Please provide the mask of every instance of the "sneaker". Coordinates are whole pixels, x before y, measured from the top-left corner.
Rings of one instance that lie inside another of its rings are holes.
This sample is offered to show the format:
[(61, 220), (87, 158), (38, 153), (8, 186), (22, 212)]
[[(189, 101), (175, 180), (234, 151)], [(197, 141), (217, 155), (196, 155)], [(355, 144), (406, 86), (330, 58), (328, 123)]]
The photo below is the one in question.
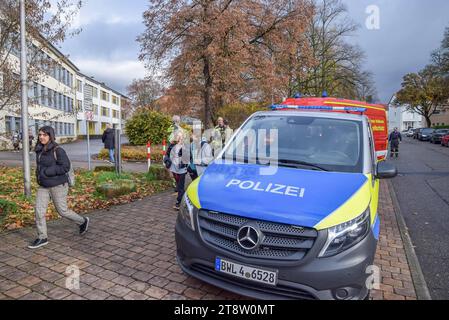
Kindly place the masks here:
[(85, 222), (79, 227), (80, 231), (80, 235), (84, 235), (88, 230), (89, 224), (89, 218), (87, 217), (85, 217)]
[(48, 240), (46, 239), (37, 239), (31, 243), (28, 247), (30, 249), (36, 249), (40, 247), (44, 246), (48, 244)]
[(175, 204), (175, 206), (173, 206), (173, 209), (177, 210), (178, 212), (180, 208), (180, 204)]

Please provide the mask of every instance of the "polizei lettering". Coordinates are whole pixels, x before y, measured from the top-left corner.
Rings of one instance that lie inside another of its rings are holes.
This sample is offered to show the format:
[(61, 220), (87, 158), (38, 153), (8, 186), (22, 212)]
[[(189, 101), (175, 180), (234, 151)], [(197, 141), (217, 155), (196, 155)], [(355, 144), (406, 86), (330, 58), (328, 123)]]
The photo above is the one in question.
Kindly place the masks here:
[(280, 184), (270, 183), (265, 183), (254, 181), (247, 180), (243, 181), (237, 179), (233, 179), (227, 183), (226, 187), (229, 188), (233, 187), (237, 187), (243, 190), (251, 190), (261, 192), (265, 192), (294, 197), (298, 197), (303, 198), (305, 193), (305, 188), (301, 188), (293, 186), (289, 186)]

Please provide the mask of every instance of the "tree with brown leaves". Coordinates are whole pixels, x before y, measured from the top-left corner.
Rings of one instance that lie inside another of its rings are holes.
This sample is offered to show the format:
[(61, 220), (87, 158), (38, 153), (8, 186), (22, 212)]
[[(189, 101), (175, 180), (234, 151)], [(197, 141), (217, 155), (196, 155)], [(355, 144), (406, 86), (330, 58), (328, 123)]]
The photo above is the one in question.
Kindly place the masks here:
[[(162, 71), (169, 80), (171, 86), (181, 93), (185, 93), (184, 100), (190, 98), (202, 101), (201, 106), (203, 122), (208, 126), (212, 125), (216, 110), (220, 107), (238, 100), (263, 100), (268, 95), (279, 94), (278, 86), (288, 83), (289, 76), (276, 69), (275, 65), (281, 66), (286, 55), (294, 53), (295, 46), (286, 41), (288, 37), (300, 39), (308, 20), (312, 16), (313, 8), (309, 0), (200, 0), (196, 1), (186, 0), (150, 0), (150, 7), (144, 14), (145, 32), (137, 39), (141, 44), (141, 59), (147, 62), (150, 71)], [(307, 65), (308, 59), (300, 62)], [(289, 34), (285, 35), (285, 30), (289, 30)]]

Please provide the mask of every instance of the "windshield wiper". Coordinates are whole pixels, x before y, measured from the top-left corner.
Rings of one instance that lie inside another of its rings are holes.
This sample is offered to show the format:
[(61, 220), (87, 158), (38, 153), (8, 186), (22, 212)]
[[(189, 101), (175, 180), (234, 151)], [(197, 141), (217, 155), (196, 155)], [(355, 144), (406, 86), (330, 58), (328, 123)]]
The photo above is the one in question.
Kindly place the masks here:
[(279, 158), (278, 163), (285, 165), (292, 165), (296, 167), (298, 165), (305, 166), (309, 167), (314, 168), (321, 171), (330, 171), (318, 165), (311, 163), (303, 161), (286, 159), (280, 159)]

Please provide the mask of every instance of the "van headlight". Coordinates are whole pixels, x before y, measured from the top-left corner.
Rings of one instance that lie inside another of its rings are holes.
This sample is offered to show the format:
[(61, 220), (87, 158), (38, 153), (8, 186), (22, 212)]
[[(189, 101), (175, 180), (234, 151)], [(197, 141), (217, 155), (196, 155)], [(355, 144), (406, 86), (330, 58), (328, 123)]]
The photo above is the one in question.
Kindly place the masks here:
[(329, 257), (337, 254), (348, 249), (356, 244), (362, 240), (369, 233), (370, 227), (370, 211), (369, 207), (363, 214), (352, 220), (330, 228), (328, 230), (328, 238), (324, 246), (319, 255), (319, 257)]
[(179, 214), (181, 218), (188, 227), (193, 231), (195, 231), (194, 222), (194, 212), (196, 209), (195, 207), (190, 200), (187, 195), (187, 193), (185, 193), (182, 200), (180, 207)]

